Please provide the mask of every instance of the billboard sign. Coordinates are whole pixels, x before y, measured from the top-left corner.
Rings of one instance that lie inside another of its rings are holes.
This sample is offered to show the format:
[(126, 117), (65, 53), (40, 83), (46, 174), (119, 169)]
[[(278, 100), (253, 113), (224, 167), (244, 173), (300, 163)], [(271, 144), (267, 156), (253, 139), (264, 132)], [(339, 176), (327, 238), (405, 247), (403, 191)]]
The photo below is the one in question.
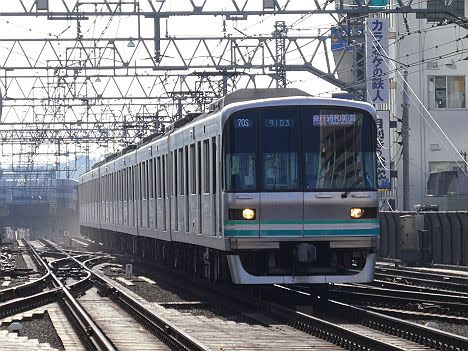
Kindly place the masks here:
[(369, 102), (375, 104), (382, 104), (389, 103), (389, 87), (388, 64), (389, 64), (386, 52), (388, 51), (389, 43), (389, 22), (388, 18), (372, 17), (367, 19), (367, 34), (366, 39), (367, 45), (366, 60), (367, 74), (366, 78), (367, 82), (367, 90)]
[(389, 126), (390, 118), (390, 111), (386, 110), (377, 111), (377, 171), (378, 189), (387, 190), (391, 189), (390, 162), (390, 130)]

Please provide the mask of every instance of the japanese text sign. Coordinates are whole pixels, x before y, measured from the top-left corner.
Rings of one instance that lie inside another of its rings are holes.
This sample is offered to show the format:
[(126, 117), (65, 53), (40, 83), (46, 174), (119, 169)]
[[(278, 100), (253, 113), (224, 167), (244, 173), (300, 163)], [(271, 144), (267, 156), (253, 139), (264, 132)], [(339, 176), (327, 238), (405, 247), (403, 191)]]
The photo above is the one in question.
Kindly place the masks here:
[(388, 60), (387, 55), (389, 44), (389, 21), (385, 18), (374, 17), (367, 20), (367, 51), (366, 56), (367, 78), (367, 89), (369, 102), (375, 104), (383, 104), (389, 102), (389, 91)]

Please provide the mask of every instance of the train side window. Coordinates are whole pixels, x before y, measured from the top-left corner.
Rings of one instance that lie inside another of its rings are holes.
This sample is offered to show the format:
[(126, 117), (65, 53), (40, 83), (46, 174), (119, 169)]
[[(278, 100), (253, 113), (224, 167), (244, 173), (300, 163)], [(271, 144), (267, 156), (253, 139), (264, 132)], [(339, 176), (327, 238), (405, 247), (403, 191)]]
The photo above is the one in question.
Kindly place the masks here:
[(157, 163), (158, 181), (158, 186), (157, 190), (158, 194), (158, 199), (162, 198), (161, 197), (162, 192), (161, 191), (161, 176), (162, 178), (161, 169), (161, 157), (160, 155), (157, 159)]
[(179, 195), (184, 195), (184, 172), (183, 168), (184, 164), (183, 153), (183, 148), (180, 148), (178, 151), (178, 164), (177, 164), (179, 175), (178, 186), (179, 190)]
[(190, 188), (191, 194), (196, 194), (196, 159), (195, 148), (195, 144), (191, 144), (190, 147), (190, 171), (191, 175), (190, 182)]
[(190, 231), (190, 227), (189, 208), (189, 156), (189, 150), (188, 146), (185, 146), (185, 186), (185, 193), (186, 195), (184, 203), (185, 223), (185, 231), (188, 232)]
[(144, 196), (148, 201), (149, 197), (149, 193), (148, 178), (148, 161), (145, 161), (143, 164), (143, 169), (144, 175), (143, 173), (144, 183)]
[(210, 191), (210, 146), (209, 139), (207, 139), (203, 141), (203, 151), (204, 157), (203, 161), (204, 167), (204, 193), (209, 195)]
[(129, 195), (129, 182), (128, 167), (124, 169), (125, 173), (125, 182), (124, 184), (125, 188), (124, 193), (125, 201), (128, 201)]
[(211, 139), (212, 149), (212, 174), (212, 179), (213, 191), (212, 189), (213, 194), (216, 194), (216, 185), (217, 185), (216, 181), (217, 171), (216, 152), (217, 152), (216, 147), (216, 137), (214, 137)]
[(140, 165), (140, 190), (141, 188), (140, 198), (144, 200), (146, 198), (145, 179), (145, 162), (141, 162)]
[(149, 167), (148, 171), (149, 175), (149, 197), (152, 199), (154, 199), (154, 184), (153, 165), (153, 159), (150, 159), (149, 162)]
[(177, 195), (178, 179), (178, 166), (177, 168), (178, 162), (178, 158), (177, 151), (173, 151), (172, 153), (171, 151), (172, 156), (173, 166), (173, 185), (171, 188), (171, 196), (175, 196)]
[(189, 159), (188, 150), (188, 146), (186, 146), (185, 149), (184, 157), (185, 159), (185, 167), (184, 171), (185, 175), (184, 178), (185, 194), (188, 195), (189, 195)]
[(162, 158), (162, 197), (165, 198), (166, 198), (166, 155), (163, 155)]
[(141, 199), (145, 199), (146, 198), (145, 179), (145, 164), (146, 163), (142, 162), (140, 164), (140, 197)]
[(201, 188), (202, 180), (202, 167), (201, 158), (202, 154), (201, 149), (201, 144), (200, 140), (197, 144), (197, 153), (198, 177), (198, 183), (197, 194), (201, 194), (202, 192), (202, 186)]

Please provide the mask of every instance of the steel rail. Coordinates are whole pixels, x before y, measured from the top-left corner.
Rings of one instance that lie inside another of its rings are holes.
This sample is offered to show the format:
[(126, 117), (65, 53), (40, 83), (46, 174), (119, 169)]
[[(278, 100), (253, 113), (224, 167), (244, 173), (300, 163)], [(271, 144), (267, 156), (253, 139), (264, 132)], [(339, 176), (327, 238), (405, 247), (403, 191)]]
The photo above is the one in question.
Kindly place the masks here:
[(450, 294), (446, 294), (439, 291), (437, 292), (429, 292), (409, 290), (399, 289), (391, 289), (374, 286), (357, 284), (343, 284), (334, 284), (332, 292), (339, 294), (343, 292), (370, 294), (388, 297), (403, 298), (410, 300), (418, 300), (422, 302), (426, 301), (431, 302), (439, 302), (455, 304), (468, 307), (468, 297), (466, 296)]
[(468, 276), (464, 277), (454, 273), (448, 272), (424, 271), (416, 268), (412, 269), (408, 268), (400, 268), (377, 266), (376, 271), (377, 274), (388, 274), (412, 278), (416, 278), (425, 279), (429, 278), (437, 282), (450, 283), (455, 283), (461, 285), (468, 285)]
[(0, 302), (4, 302), (13, 299), (22, 297), (26, 297), (31, 294), (41, 291), (46, 286), (47, 282), (50, 278), (50, 274), (47, 273), (35, 280), (31, 281), (6, 289), (0, 291)]
[(63, 296), (62, 292), (60, 288), (56, 288), (51, 290), (39, 293), (5, 302), (0, 304), (0, 318), (4, 318), (15, 314), (23, 312), (46, 305), (55, 302)]
[[(384, 332), (391, 335), (395, 335), (421, 345), (425, 345), (438, 350), (453, 351), (461, 351), (468, 350), (468, 338), (439, 330), (428, 327), (402, 319), (386, 315), (342, 302), (333, 299), (329, 299), (320, 307), (330, 311), (335, 310), (338, 315), (344, 316), (352, 322), (357, 323), (369, 328)], [(282, 286), (277, 286), (284, 291), (288, 291), (292, 294), (307, 301), (304, 295), (311, 297), (309, 293), (295, 290)], [(290, 299), (294, 295), (290, 295)], [(377, 296), (381, 298), (384, 296)]]
[[(429, 293), (435, 293), (455, 296), (468, 297), (468, 292), (464, 291), (456, 290), (450, 290), (444, 289), (442, 281), (439, 287), (433, 286), (430, 284), (425, 284), (425, 280), (421, 279), (418, 279), (417, 283), (422, 285), (411, 284), (415, 282), (409, 279), (412, 278), (404, 278), (396, 281), (375, 279), (374, 280), (371, 286), (374, 286), (379, 288), (392, 289), (414, 291)], [(465, 289), (468, 289), (466, 286)]]
[(415, 342), (421, 344), (429, 346), (438, 350), (468, 350), (468, 338), (446, 332), (411, 322), (361, 308), (333, 300), (329, 300), (329, 304), (336, 306), (340, 311), (361, 324), (377, 330), (399, 335), (404, 338)]
[(72, 295), (69, 290), (58, 278), (52, 271), (49, 266), (31, 245), (27, 244), (28, 248), (35, 258), (38, 263), (50, 274), (53, 280), (53, 284), (62, 291), (64, 305), (80, 329), (83, 335), (86, 335), (87, 340), (90, 342), (93, 348), (99, 351), (103, 350), (110, 351), (116, 351), (115, 347), (107, 337), (100, 329), (89, 315)]
[[(226, 288), (191, 277), (179, 272), (175, 272), (166, 268), (155, 265), (149, 265), (152, 267), (156, 267), (166, 272), (170, 272), (171, 279), (176, 277), (190, 283), (192, 293), (195, 288), (207, 297), (207, 291), (210, 295), (218, 297), (221, 296), (229, 301), (243, 307), (246, 306), (255, 310), (260, 310), (265, 312), (276, 320), (288, 325), (293, 328), (347, 349), (354, 350), (370, 350), (401, 351), (406, 349), (363, 335), (322, 319), (276, 304), (259, 299), (231, 287)], [(180, 285), (176, 284), (178, 287), (185, 288), (187, 284)], [(143, 262), (145, 265), (149, 262)]]
[(402, 275), (392, 274), (379, 273), (375, 273), (375, 278), (374, 282), (378, 281), (381, 282), (391, 282), (393, 283), (404, 282), (409, 285), (416, 287), (425, 287), (435, 289), (433, 288), (453, 292), (458, 292), (468, 294), (468, 280), (464, 283), (456, 283), (449, 280), (447, 281), (431, 279), (414, 277)]
[(333, 290), (330, 290), (330, 295), (337, 296), (337, 300), (346, 296), (352, 297), (357, 296), (367, 297), (366, 296), (379, 298), (389, 301), (393, 300), (403, 302), (424, 303), (439, 304), (449, 308), (465, 312), (468, 312), (468, 297), (464, 296), (460, 296), (437, 293), (431, 293), (427, 292), (406, 290), (388, 289), (365, 285), (335, 284)]
[[(94, 271), (87, 267), (85, 263), (78, 260), (69, 254), (68, 256), (86, 270), (91, 273), (96, 283), (107, 290), (110, 294), (111, 298), (119, 303), (144, 325), (159, 336), (164, 343), (173, 349), (178, 350), (201, 351), (206, 351), (211, 350), (204, 345), (196, 340), (176, 326), (148, 309), (138, 301), (129, 295), (117, 285), (105, 279)], [(66, 252), (50, 241), (43, 240), (50, 246), (61, 252)]]

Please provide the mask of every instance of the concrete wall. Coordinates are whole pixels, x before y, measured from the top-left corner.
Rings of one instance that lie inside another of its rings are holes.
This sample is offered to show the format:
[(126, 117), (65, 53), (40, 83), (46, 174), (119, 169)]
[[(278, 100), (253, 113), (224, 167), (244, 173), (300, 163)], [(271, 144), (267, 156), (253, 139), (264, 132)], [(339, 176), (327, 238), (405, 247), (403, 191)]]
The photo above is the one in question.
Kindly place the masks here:
[(468, 212), (427, 212), (421, 213), (423, 228), (415, 234), (419, 237), (418, 249), (416, 249), (409, 238), (412, 234), (404, 230), (402, 216), (413, 215), (417, 214), (413, 212), (382, 212), (380, 218), (381, 222), (380, 257), (402, 259), (405, 261), (412, 261), (420, 263), (429, 263), (468, 266)]

